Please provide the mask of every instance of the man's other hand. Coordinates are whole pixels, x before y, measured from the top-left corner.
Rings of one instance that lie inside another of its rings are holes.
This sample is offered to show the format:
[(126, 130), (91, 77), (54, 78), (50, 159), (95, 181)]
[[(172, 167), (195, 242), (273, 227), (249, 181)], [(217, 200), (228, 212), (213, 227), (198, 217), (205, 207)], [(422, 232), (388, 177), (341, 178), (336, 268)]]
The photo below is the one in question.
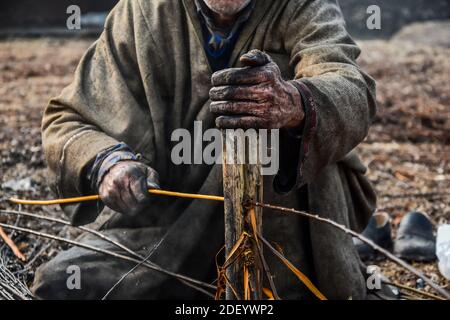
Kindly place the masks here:
[(252, 50), (240, 58), (245, 68), (232, 68), (219, 71), (213, 74), (212, 79), (213, 88), (209, 91), (212, 102), (210, 108), (211, 112), (217, 115), (216, 124), (218, 128), (244, 128), (264, 128), (268, 129), (285, 128), (294, 128), (300, 125), (304, 118), (301, 96), (296, 87), (289, 82), (282, 79), (280, 69), (272, 60), (269, 55), (258, 50)]
[(121, 161), (114, 165), (101, 181), (99, 188), (99, 192), (100, 198), (106, 206), (116, 211), (129, 215), (135, 215), (141, 212), (150, 202), (151, 196), (148, 192), (149, 188), (159, 189), (159, 181), (157, 172), (150, 167), (136, 161)]

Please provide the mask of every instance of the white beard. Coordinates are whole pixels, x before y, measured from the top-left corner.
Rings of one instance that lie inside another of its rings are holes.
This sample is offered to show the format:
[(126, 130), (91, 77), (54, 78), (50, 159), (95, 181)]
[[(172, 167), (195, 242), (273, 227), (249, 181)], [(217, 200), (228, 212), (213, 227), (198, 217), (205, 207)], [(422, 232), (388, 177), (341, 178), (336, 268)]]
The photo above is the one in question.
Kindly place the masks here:
[(227, 16), (231, 16), (236, 14), (239, 12), (248, 5), (251, 1), (252, 0), (204, 0), (205, 4), (214, 12), (221, 15)]

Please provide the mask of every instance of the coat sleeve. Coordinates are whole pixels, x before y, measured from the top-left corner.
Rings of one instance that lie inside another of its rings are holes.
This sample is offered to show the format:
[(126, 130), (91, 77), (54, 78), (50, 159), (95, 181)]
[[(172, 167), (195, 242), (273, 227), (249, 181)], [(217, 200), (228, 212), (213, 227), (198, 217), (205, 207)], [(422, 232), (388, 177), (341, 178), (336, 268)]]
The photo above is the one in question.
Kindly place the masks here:
[(375, 90), (375, 81), (361, 70), (355, 62), (361, 51), (348, 34), (345, 28), (345, 23), (340, 9), (336, 1), (328, 0), (290, 1), (291, 15), (286, 33), (285, 44), (286, 50), (291, 54), (291, 65), (295, 66), (295, 76), (294, 83), (302, 94), (307, 116), (301, 139), (300, 153), (297, 169), (296, 181), (287, 187), (284, 191), (298, 187), (313, 181), (323, 168), (332, 163), (339, 161), (365, 138), (372, 120), (376, 113)]
[[(150, 43), (149, 33), (144, 31), (145, 25), (141, 22), (139, 8), (136, 1), (122, 0), (113, 10), (107, 19), (103, 33), (84, 55), (76, 71), (74, 81), (62, 91), (60, 96), (51, 100), (45, 110), (42, 123), (43, 145), (50, 173), (59, 197), (71, 197), (84, 195), (90, 191), (86, 186), (85, 179), (87, 166), (93, 161), (98, 153), (122, 141), (134, 147), (142, 138), (139, 134), (146, 131), (139, 127), (145, 125), (150, 126), (151, 121), (144, 94), (142, 80), (145, 76), (139, 68), (136, 50), (137, 43)], [(92, 222), (98, 214), (96, 204), (83, 205), (86, 210), (80, 210), (82, 205), (73, 205), (62, 207), (76, 225)], [(82, 216), (77, 214), (83, 212)]]

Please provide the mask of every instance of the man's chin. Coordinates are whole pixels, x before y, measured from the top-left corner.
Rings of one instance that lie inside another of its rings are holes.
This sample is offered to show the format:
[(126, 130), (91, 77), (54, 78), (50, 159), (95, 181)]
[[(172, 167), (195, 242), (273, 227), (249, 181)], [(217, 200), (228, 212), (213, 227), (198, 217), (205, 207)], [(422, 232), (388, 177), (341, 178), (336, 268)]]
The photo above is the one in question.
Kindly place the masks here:
[(220, 15), (227, 16), (233, 16), (239, 12), (247, 6), (251, 1), (252, 0), (203, 0), (208, 7), (209, 8), (216, 13)]

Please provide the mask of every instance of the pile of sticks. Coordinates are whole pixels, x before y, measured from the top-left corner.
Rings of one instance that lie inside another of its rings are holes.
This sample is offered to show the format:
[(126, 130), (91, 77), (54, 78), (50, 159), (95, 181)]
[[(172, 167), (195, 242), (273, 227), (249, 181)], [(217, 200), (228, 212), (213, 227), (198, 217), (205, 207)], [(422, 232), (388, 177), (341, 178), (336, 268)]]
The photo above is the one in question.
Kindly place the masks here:
[(0, 247), (0, 298), (7, 300), (29, 300), (33, 299), (33, 295), (29, 290), (26, 284), (13, 273), (8, 267), (8, 254), (4, 247)]

